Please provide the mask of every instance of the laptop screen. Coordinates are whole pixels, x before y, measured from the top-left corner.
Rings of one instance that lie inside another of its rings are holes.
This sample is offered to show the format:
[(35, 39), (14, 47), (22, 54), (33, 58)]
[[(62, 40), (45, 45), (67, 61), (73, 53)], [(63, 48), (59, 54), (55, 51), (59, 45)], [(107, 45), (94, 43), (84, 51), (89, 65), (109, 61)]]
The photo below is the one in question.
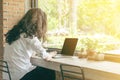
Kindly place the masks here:
[(74, 54), (75, 49), (78, 41), (78, 38), (65, 38), (65, 39), (62, 49), (61, 53), (62, 55), (66, 55), (73, 56)]

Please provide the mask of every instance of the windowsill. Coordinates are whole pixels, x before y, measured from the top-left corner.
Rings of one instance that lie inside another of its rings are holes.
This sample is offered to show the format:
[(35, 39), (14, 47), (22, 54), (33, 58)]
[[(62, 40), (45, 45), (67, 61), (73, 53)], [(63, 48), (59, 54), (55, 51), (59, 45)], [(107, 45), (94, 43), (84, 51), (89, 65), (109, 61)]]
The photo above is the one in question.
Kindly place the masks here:
[[(107, 61), (116, 62), (120, 63), (120, 50), (113, 50), (105, 52), (105, 55), (104, 60)], [(59, 48), (47, 48), (48, 53), (49, 52), (53, 51), (57, 51), (59, 54), (61, 51), (61, 49)], [(76, 50), (75, 53), (80, 52)]]
[(120, 63), (120, 50), (113, 50), (105, 52), (105, 60), (109, 61), (116, 62)]

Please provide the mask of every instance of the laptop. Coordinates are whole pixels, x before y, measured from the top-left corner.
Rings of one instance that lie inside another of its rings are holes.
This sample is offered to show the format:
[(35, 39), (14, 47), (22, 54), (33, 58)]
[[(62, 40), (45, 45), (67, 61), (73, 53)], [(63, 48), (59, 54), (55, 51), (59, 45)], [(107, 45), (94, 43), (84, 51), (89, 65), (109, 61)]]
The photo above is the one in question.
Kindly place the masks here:
[(65, 38), (65, 39), (61, 52), (59, 53), (55, 56), (52, 58), (63, 58), (70, 57), (74, 56), (74, 52), (78, 41), (78, 38)]

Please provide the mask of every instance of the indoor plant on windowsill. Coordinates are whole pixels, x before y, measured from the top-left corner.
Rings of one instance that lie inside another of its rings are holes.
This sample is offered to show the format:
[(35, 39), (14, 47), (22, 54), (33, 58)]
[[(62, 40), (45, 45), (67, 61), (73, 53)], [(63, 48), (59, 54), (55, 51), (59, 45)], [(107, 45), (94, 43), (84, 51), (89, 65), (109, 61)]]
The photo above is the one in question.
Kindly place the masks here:
[(91, 60), (95, 60), (99, 61), (104, 60), (104, 53), (103, 55), (101, 51), (102, 47), (99, 46), (98, 41), (97, 39), (92, 39), (88, 38), (85, 40), (87, 40), (85, 44), (86, 44), (86, 49), (87, 47), (86, 51), (87, 49), (87, 59), (89, 60), (93, 59)]
[(89, 38), (82, 38), (80, 41), (83, 46), (84, 46), (84, 50), (86, 50), (87, 54), (87, 58), (91, 60), (91, 59), (94, 60), (95, 60), (96, 56), (98, 52), (96, 51), (98, 47), (99, 49), (98, 40), (97, 39)]

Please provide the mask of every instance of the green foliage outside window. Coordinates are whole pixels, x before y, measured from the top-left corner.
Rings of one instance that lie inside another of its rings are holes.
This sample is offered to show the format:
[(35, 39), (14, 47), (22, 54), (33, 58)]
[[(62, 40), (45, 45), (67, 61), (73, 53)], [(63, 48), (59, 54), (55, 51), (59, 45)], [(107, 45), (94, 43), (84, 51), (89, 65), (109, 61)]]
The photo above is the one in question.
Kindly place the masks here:
[[(101, 52), (109, 50), (118, 49), (120, 48), (120, 21), (120, 0), (39, 0), (39, 4), (38, 2), (39, 7), (47, 13), (48, 21), (48, 45), (50, 45), (50, 47), (61, 47), (63, 43), (65, 37), (77, 37), (79, 38), (79, 42), (77, 46), (77, 49), (86, 48), (86, 49), (89, 48), (94, 49)], [(97, 37), (98, 38), (95, 38), (93, 37), (97, 35)], [(54, 45), (58, 45), (59, 46), (54, 46)], [(100, 34), (98, 35), (96, 34)], [(102, 36), (103, 35), (105, 36)]]

